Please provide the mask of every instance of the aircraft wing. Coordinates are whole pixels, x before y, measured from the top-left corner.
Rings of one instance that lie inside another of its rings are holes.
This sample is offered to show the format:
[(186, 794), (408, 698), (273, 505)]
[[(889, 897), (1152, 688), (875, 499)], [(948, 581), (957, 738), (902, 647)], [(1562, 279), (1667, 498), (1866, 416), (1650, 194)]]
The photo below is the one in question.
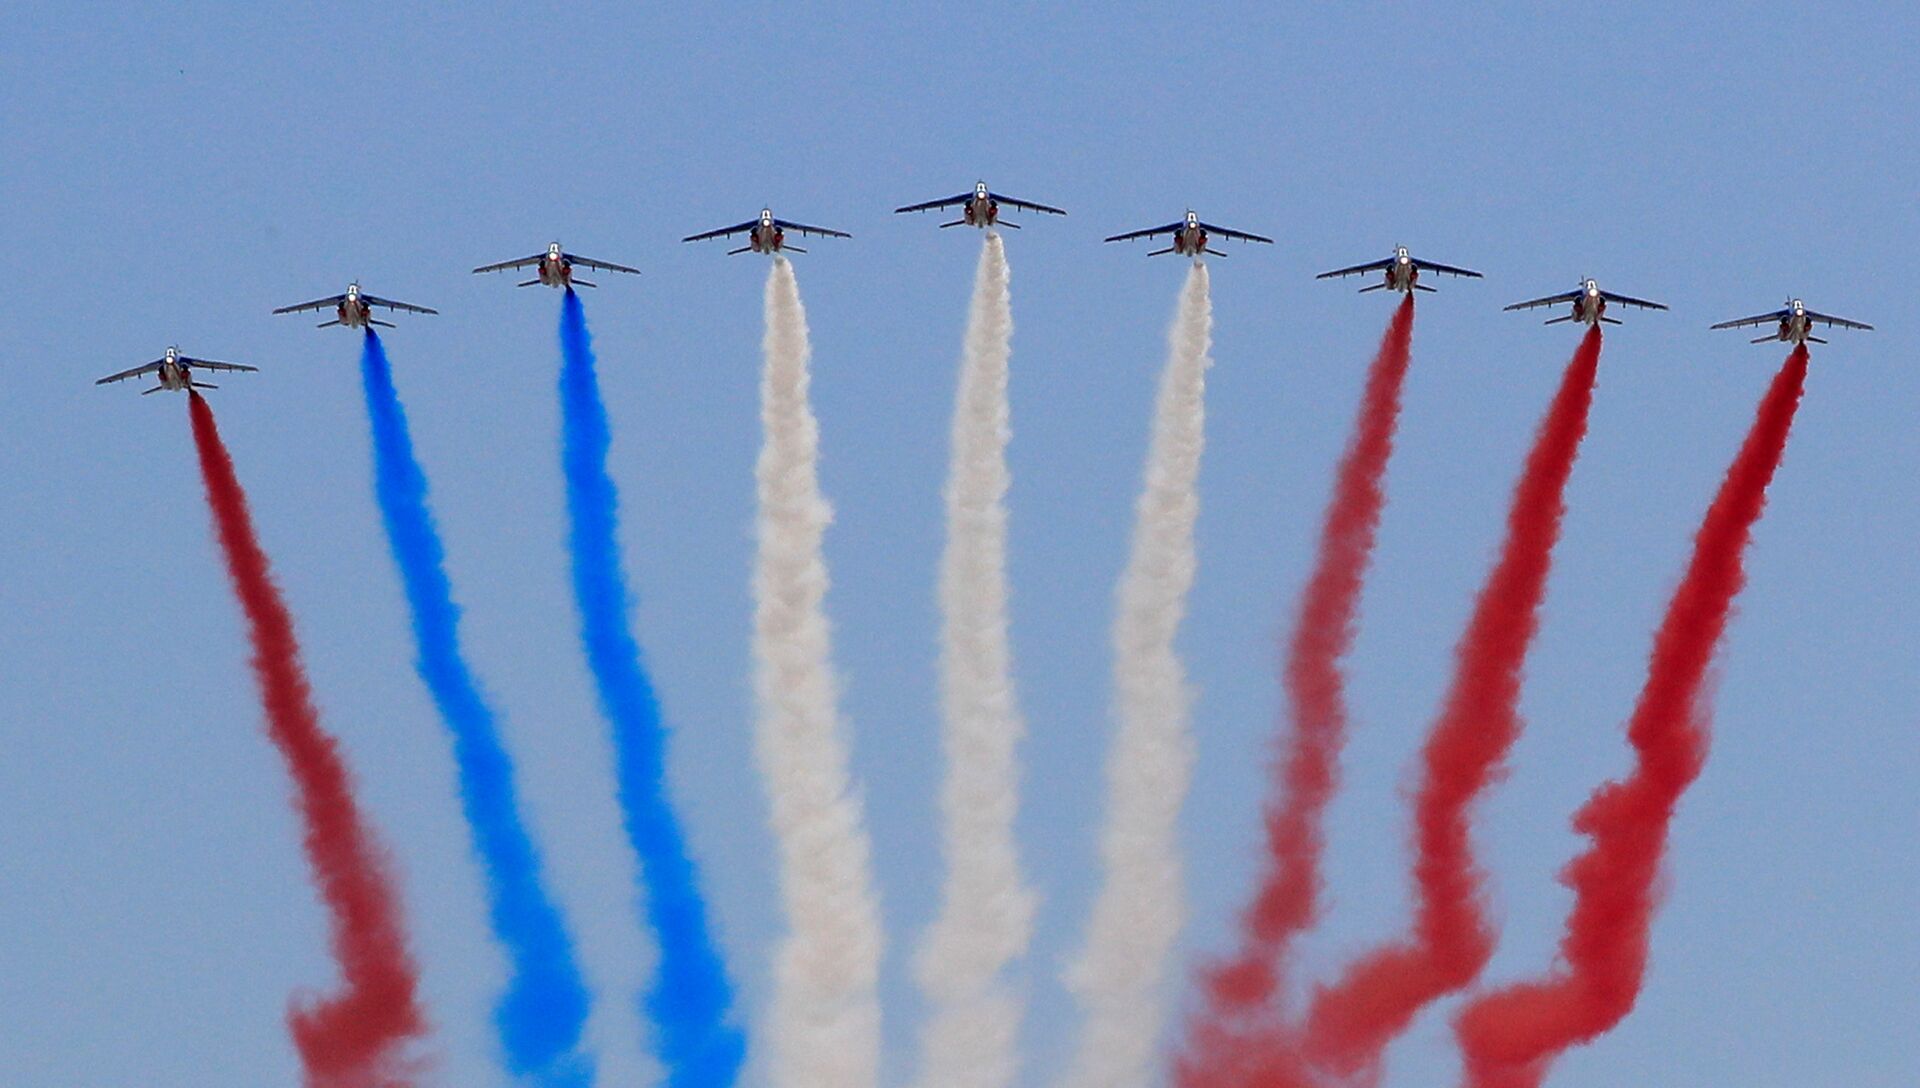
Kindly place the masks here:
[(336, 306), (344, 300), (346, 296), (342, 293), (333, 296), (284, 307), (273, 310), (273, 314), (285, 314), (313, 310), (319, 310)]
[(708, 231), (684, 237), (682, 242), (690, 242), (725, 237), (750, 230), (759, 225), (760, 220), (755, 218), (736, 225)]
[(1211, 234), (1221, 237), (1253, 242), (1272, 244), (1273, 239), (1266, 237), (1202, 222), (1198, 225)]
[(1107, 242), (1142, 239), (1170, 233), (1183, 229), (1187, 224), (1182, 220), (1163, 226), (1119, 234), (1103, 239)]
[(1054, 207), (1009, 197), (1000, 194), (989, 192), (989, 197), (1001, 204), (1023, 210), (1046, 214), (1065, 215), (1066, 211)]
[(1316, 276), (1317, 279), (1336, 278), (1384, 270), (1394, 263), (1392, 258), (1388, 258), (1322, 273)]
[(1571, 302), (1583, 296), (1584, 291), (1579, 289), (1574, 290), (1508, 305), (1502, 309), (1508, 311), (1522, 310)]
[(1469, 278), (1483, 278), (1482, 274), (1471, 270), (1423, 260), (1416, 258), (1412, 258), (1412, 263), (1421, 270)]
[(574, 264), (581, 265), (594, 269), (633, 274), (640, 274), (638, 269), (609, 262), (600, 261), (568, 253), (563, 255)]
[(97, 380), (96, 385), (111, 383), (144, 375), (159, 370), (163, 364), (164, 360), (157, 360), (147, 364), (120, 372)]
[(1733, 329), (1773, 324), (1789, 316), (1791, 311), (1783, 309), (1768, 313), (1722, 322), (1709, 327), (1714, 330)]
[(920, 212), (945, 208), (963, 204), (972, 199), (975, 193), (971, 191), (953, 197), (919, 203), (901, 207), (895, 209), (895, 213)]
[(192, 367), (211, 370), (249, 372), (256, 372), (259, 368), (249, 365), (200, 359), (183, 356), (178, 361)]
[(392, 310), (431, 315), (438, 314), (437, 310), (412, 304), (385, 299), (362, 292), (359, 297), (361, 301), (371, 306), (380, 306)]
[(546, 257), (545, 252), (525, 258), (485, 265), (472, 269), (475, 274), (503, 271), (523, 268), (539, 264)]
[(775, 226), (797, 232), (803, 235), (813, 235), (827, 237), (852, 238), (851, 234), (833, 229), (801, 224), (776, 218), (773, 222)]
[(1651, 301), (1617, 294), (1604, 290), (1600, 292), (1601, 296), (1609, 301), (1650, 310), (1665, 310), (1670, 309), (1666, 305)]
[(1873, 326), (1863, 323), (1807, 310), (1804, 315), (1811, 321), (1817, 321), (1832, 327), (1837, 327), (1858, 330), (1871, 331)]

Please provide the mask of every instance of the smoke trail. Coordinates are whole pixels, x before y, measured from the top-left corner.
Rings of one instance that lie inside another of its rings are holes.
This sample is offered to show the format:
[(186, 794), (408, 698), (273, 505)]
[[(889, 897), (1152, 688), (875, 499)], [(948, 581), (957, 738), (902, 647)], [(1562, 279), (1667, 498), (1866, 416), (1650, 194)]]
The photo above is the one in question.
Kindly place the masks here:
[(941, 571), (943, 740), (948, 769), (942, 796), (947, 871), (941, 912), (918, 953), (918, 977), (933, 1009), (923, 1035), (922, 1088), (1005, 1088), (1016, 1072), (1016, 1037), (1023, 1004), (1001, 977), (1007, 965), (1025, 952), (1031, 935), (1034, 899), (1020, 877), (1013, 829), (1019, 779), (1014, 753), (1025, 728), (1016, 706), (1008, 638), (1005, 495), (1010, 483), (1004, 452), (1009, 438), (1008, 374), (1011, 327), (1007, 264), (1000, 235), (988, 232), (978, 266), (952, 427), (952, 458), (946, 493), (948, 539)]
[(1189, 785), (1191, 771), (1190, 700), (1182, 664), (1173, 646), (1195, 571), (1193, 532), (1198, 506), (1196, 482), (1204, 440), (1204, 374), (1210, 363), (1211, 311), (1207, 268), (1196, 261), (1186, 281), (1170, 336), (1169, 357), (1161, 381), (1128, 565), (1120, 585), (1114, 633), (1117, 733), (1107, 767), (1109, 801), (1101, 845), (1105, 878), (1090, 920), (1087, 941), (1067, 978), (1087, 1017), (1077, 1053), (1066, 1079), (1067, 1088), (1145, 1088), (1159, 1033), (1168, 954), (1184, 920), (1180, 859), (1175, 840), (1178, 814)]
[(828, 580), (821, 544), (831, 511), (819, 492), (817, 473), (818, 429), (809, 402), (809, 345), (805, 314), (790, 264), (776, 256), (766, 285), (761, 402), (764, 442), (756, 470), (758, 502), (754, 648), (757, 703), (756, 750), (767, 787), (780, 856), (780, 886), (790, 929), (777, 955), (771, 1013), (771, 1077), (784, 1088), (874, 1088), (878, 1073), (880, 1012), (875, 988), (883, 940), (870, 870), (870, 848), (859, 801), (851, 794), (824, 601)]
[(569, 514), (573, 588), (582, 623), (581, 635), (603, 713), (612, 727), (624, 829), (640, 861), (647, 918), (660, 950), (656, 977), (643, 1002), (655, 1032), (658, 1052), (674, 1088), (722, 1088), (735, 1082), (745, 1049), (744, 1035), (731, 1021), (733, 990), (709, 928), (707, 909), (680, 824), (667, 798), (664, 777), (665, 733), (656, 696), (627, 617), (632, 598), (621, 566), (618, 539), (618, 492), (606, 468), (610, 431), (595, 372), (595, 359), (580, 299), (569, 289), (563, 302), (559, 332), (563, 358), (559, 387), (563, 419), (563, 463)]
[(1291, 1045), (1282, 1027), (1292, 942), (1318, 920), (1324, 813), (1337, 787), (1337, 763), (1349, 724), (1341, 663), (1353, 641), (1360, 597), (1385, 499), (1383, 480), (1392, 449), (1409, 362), (1414, 305), (1410, 293), (1396, 309), (1369, 371), (1359, 412), (1324, 516), (1317, 559), (1299, 607), (1283, 673), (1292, 725), (1276, 765), (1276, 791), (1265, 816), (1269, 857), (1257, 893), (1242, 921), (1241, 946), (1232, 958), (1209, 969), (1203, 982), (1204, 1008), (1192, 1024), (1178, 1070), (1180, 1083), (1194, 1087), (1217, 1084), (1235, 1069), (1248, 1070), (1284, 1060)]
[(520, 816), (511, 760), (501, 742), (497, 721), (462, 654), (459, 635), (460, 616), (446, 571), (444, 547), (428, 507), (426, 477), (416, 458), (405, 414), (394, 386), (390, 365), (378, 335), (368, 328), (360, 365), (375, 458), (375, 489), (390, 546), (409, 602), (419, 671), (453, 740), (463, 810), (485, 875), (492, 928), (509, 958), (510, 978), (493, 1017), (508, 1070), (550, 1088), (591, 1083), (592, 1060), (577, 1052), (590, 1003), (560, 912), (543, 886), (540, 859)]
[(1803, 344), (1790, 356), (1759, 406), (1754, 424), (1696, 534), (1692, 556), (1655, 638), (1644, 685), (1626, 731), (1637, 761), (1629, 777), (1599, 787), (1574, 818), (1575, 828), (1593, 839), (1588, 849), (1568, 866), (1561, 879), (1576, 893), (1555, 968), (1541, 978), (1497, 989), (1469, 1003), (1456, 1022), (1470, 1084), (1477, 1088), (1537, 1088), (1555, 1059), (1569, 1047), (1591, 1041), (1620, 1022), (1634, 1006), (1646, 967), (1651, 919), (1658, 905), (1658, 881), (1675, 804), (1700, 771), (1708, 749), (1706, 674), (1744, 581), (1743, 553), (1764, 507), (1766, 490), (1781, 460), (1805, 382), (1809, 355)]
[(1483, 876), (1473, 856), (1469, 827), (1475, 801), (1499, 771), (1522, 726), (1517, 707), (1525, 657), (1533, 638), (1565, 506), (1564, 491), (1587, 425), (1601, 346), (1599, 326), (1592, 327), (1574, 354), (1537, 436), (1513, 496), (1502, 551), (1478, 597), (1470, 624), (1456, 650), (1455, 675), (1442, 711), (1424, 745), (1415, 804), (1415, 876), (1417, 900), (1411, 932), (1357, 959), (1332, 986), (1318, 989), (1308, 1013), (1304, 1044), (1313, 1063), (1343, 1074), (1374, 1069), (1386, 1045), (1432, 1000), (1470, 984), (1490, 957), (1495, 937), (1482, 900)]
[(272, 742), (279, 749), (294, 780), (297, 807), (304, 827), (304, 848), (329, 917), (330, 945), (344, 986), (336, 996), (297, 998), (289, 1008), (288, 1023), (310, 1088), (394, 1088), (411, 1082), (404, 1046), (427, 1031), (417, 999), (417, 974), (407, 947), (401, 908), (387, 857), (363, 819), (335, 739), (320, 726), (289, 612), (272, 580), (268, 561), (255, 536), (245, 495), (207, 403), (190, 390), (192, 429), (204, 484), (231, 583), (246, 616), (254, 652), (253, 666)]

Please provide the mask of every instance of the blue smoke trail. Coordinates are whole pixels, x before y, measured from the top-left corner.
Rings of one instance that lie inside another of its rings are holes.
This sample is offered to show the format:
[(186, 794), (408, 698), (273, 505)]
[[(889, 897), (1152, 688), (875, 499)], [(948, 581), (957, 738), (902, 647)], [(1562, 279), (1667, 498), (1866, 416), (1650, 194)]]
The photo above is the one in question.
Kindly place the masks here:
[(658, 974), (643, 1003), (657, 1034), (656, 1045), (672, 1088), (723, 1088), (734, 1083), (745, 1052), (744, 1034), (731, 1022), (732, 987), (709, 930), (706, 907), (680, 825), (667, 800), (664, 779), (665, 734), (657, 700), (627, 618), (631, 600), (617, 547), (618, 492), (605, 467), (611, 437), (582, 306), (575, 292), (567, 290), (559, 326), (563, 363), (559, 389), (563, 416), (563, 464), (571, 526), (572, 578), (582, 624), (582, 639), (604, 713), (613, 729), (624, 828), (640, 860), (647, 914), (659, 948)]
[(495, 1009), (495, 1026), (511, 1073), (543, 1088), (583, 1088), (593, 1080), (593, 1060), (577, 1051), (590, 1001), (559, 912), (542, 885), (540, 860), (519, 815), (510, 759), (500, 741), (495, 714), (485, 701), (461, 652), (458, 627), (460, 615), (444, 565), (444, 549), (427, 504), (427, 481), (415, 455), (407, 423), (380, 338), (368, 328), (360, 366), (375, 455), (375, 489), (392, 552), (401, 575), (411, 612), (418, 657), (416, 666), (453, 738), (463, 808), (485, 873), (491, 923), (510, 960), (510, 983)]

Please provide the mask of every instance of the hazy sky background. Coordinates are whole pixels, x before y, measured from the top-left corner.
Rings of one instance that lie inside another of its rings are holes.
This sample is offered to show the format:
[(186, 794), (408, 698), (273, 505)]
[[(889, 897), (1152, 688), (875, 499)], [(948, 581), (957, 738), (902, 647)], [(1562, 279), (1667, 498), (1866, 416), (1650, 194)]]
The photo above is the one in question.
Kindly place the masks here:
[[(1634, 5), (1285, 9), (1272, 5), (740, 5), (724, 18), (635, 5), (461, 5), (442, 16), (377, 5), (18, 7), (0, 44), (0, 228), (13, 269), (0, 322), (11, 378), (0, 429), (0, 1079), (14, 1086), (264, 1086), (298, 1077), (282, 1014), (292, 990), (331, 985), (324, 932), (203, 505), (181, 399), (89, 384), (165, 348), (257, 364), (212, 397), (299, 626), (319, 698), (401, 868), (432, 1013), (439, 1084), (500, 1085), (488, 1017), (500, 980), (443, 731), (415, 674), (404, 605), (374, 507), (354, 335), (267, 312), (360, 281), (371, 291), (440, 308), (386, 336), (448, 546), (472, 661), (502, 710), (535, 830), (594, 983), (604, 1084), (632, 1084), (645, 1068), (635, 998), (649, 962), (568, 589), (558, 456), (556, 294), (465, 272), (549, 243), (645, 269), (586, 296), (611, 412), (639, 627), (673, 727), (672, 775), (749, 1021), (765, 1006), (778, 915), (772, 842), (750, 749), (749, 574), (763, 261), (675, 240), (759, 210), (853, 231), (795, 260), (814, 335), (838, 655), (891, 943), (884, 978), (889, 1082), (911, 1075), (921, 1012), (908, 955), (936, 906), (935, 573), (954, 371), (979, 236), (887, 210), (989, 182), (1072, 213), (1008, 236), (1014, 309), (1012, 553), (1018, 682), (1031, 729), (1020, 833), (1044, 905), (1032, 960), (1024, 1084), (1046, 1085), (1064, 1066), (1077, 1016), (1057, 977), (1088, 912), (1109, 720), (1107, 626), (1182, 262), (1098, 239), (1197, 210), (1279, 241), (1219, 260), (1197, 588), (1182, 645), (1194, 678), (1200, 762), (1184, 829), (1191, 908), (1184, 960), (1224, 947), (1250, 885), (1278, 697), (1274, 665), (1363, 374), (1393, 301), (1310, 276), (1407, 246), (1488, 274), (1422, 298), (1383, 535), (1351, 671), (1357, 726), (1331, 828), (1333, 914), (1308, 949), (1317, 971), (1401, 925), (1406, 905), (1404, 785), (1532, 430), (1577, 334), (1498, 309), (1580, 278), (1673, 305), (1612, 330), (1524, 705), (1531, 726), (1478, 824), (1505, 929), (1491, 980), (1545, 965), (1569, 899), (1553, 875), (1580, 845), (1566, 819), (1595, 783), (1627, 766), (1620, 729), (1690, 534), (1785, 350), (1705, 328), (1798, 295), (1880, 327), (1815, 350), (1814, 371), (1722, 661), (1713, 758), (1682, 809), (1646, 994), (1628, 1022), (1557, 1069), (1555, 1088), (1656, 1084), (1753, 1088), (1920, 1083), (1920, 873), (1916, 304), (1920, 14), (1889, 5)], [(1449, 1002), (1391, 1052), (1388, 1088), (1452, 1083)]]

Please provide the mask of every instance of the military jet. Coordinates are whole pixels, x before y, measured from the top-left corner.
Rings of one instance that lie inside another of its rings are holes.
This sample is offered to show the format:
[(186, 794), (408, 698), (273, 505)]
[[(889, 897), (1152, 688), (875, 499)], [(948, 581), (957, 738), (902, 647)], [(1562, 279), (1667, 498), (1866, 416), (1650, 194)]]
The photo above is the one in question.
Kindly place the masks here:
[(1860, 330), (1872, 330), (1872, 325), (1820, 313), (1807, 308), (1802, 299), (1790, 298), (1782, 309), (1770, 313), (1714, 324), (1711, 328), (1715, 330), (1762, 326), (1777, 323), (1777, 331), (1751, 340), (1755, 344), (1779, 341), (1798, 345), (1808, 342), (1824, 344), (1826, 340), (1810, 335), (1814, 324), (1824, 324), (1831, 327)]
[(485, 265), (472, 269), (475, 274), (514, 270), (537, 266), (536, 277), (515, 285), (519, 287), (546, 285), (556, 288), (597, 287), (595, 283), (579, 279), (574, 274), (574, 266), (599, 270), (639, 275), (639, 270), (631, 267), (592, 259), (565, 252), (558, 241), (550, 244), (546, 252), (520, 259)]
[(366, 326), (393, 327), (392, 323), (376, 319), (371, 316), (371, 307), (378, 306), (389, 310), (431, 315), (439, 313), (434, 309), (382, 298), (363, 292), (358, 283), (349, 283), (345, 293), (276, 309), (272, 312), (277, 315), (306, 311), (319, 311), (333, 306), (337, 318), (318, 324), (322, 328), (337, 325), (353, 328)]
[(258, 368), (248, 365), (199, 359), (183, 355), (177, 347), (169, 346), (161, 359), (96, 380), (96, 385), (102, 385), (155, 373), (159, 384), (142, 392), (142, 396), (161, 391), (184, 391), (192, 389), (215, 389), (219, 386), (194, 380), (193, 373), (195, 369), (219, 371), (256, 372)]
[(763, 209), (758, 218), (731, 226), (703, 232), (683, 238), (683, 243), (726, 237), (742, 233), (748, 234), (748, 245), (727, 251), (729, 256), (749, 252), (777, 255), (783, 251), (806, 253), (805, 249), (785, 244), (785, 234), (790, 230), (799, 234), (827, 237), (850, 238), (848, 233), (827, 228), (806, 225), (775, 218), (769, 209)]
[(1001, 205), (1038, 213), (1061, 215), (1066, 214), (1062, 209), (1017, 199), (992, 192), (984, 181), (978, 181), (971, 193), (964, 193), (948, 198), (895, 208), (895, 214), (943, 209), (957, 206), (961, 207), (961, 218), (939, 224), (941, 229), (964, 225), (985, 229), (997, 226), (1020, 229), (1020, 224), (999, 219)]
[(1606, 316), (1607, 306), (1611, 303), (1651, 310), (1668, 310), (1667, 305), (1601, 290), (1594, 279), (1588, 278), (1572, 291), (1517, 303), (1504, 307), (1508, 311), (1554, 306), (1565, 303), (1571, 303), (1570, 313), (1545, 321), (1548, 325), (1565, 322), (1576, 322), (1592, 325), (1603, 323), (1620, 324), (1618, 319)]
[(1415, 290), (1433, 292), (1435, 288), (1418, 282), (1423, 271), (1470, 278), (1483, 278), (1481, 273), (1461, 268), (1413, 258), (1406, 246), (1398, 246), (1392, 257), (1319, 274), (1316, 278), (1325, 279), (1384, 272), (1383, 280), (1360, 289), (1360, 293), (1386, 289), (1410, 294)]
[(1215, 236), (1243, 241), (1272, 244), (1271, 238), (1218, 226), (1201, 221), (1195, 212), (1188, 210), (1183, 220), (1163, 226), (1120, 234), (1106, 238), (1106, 242), (1124, 241), (1170, 234), (1172, 243), (1169, 247), (1149, 252), (1148, 257), (1172, 253), (1191, 256), (1197, 260), (1204, 254), (1227, 255), (1209, 246), (1210, 239)]

